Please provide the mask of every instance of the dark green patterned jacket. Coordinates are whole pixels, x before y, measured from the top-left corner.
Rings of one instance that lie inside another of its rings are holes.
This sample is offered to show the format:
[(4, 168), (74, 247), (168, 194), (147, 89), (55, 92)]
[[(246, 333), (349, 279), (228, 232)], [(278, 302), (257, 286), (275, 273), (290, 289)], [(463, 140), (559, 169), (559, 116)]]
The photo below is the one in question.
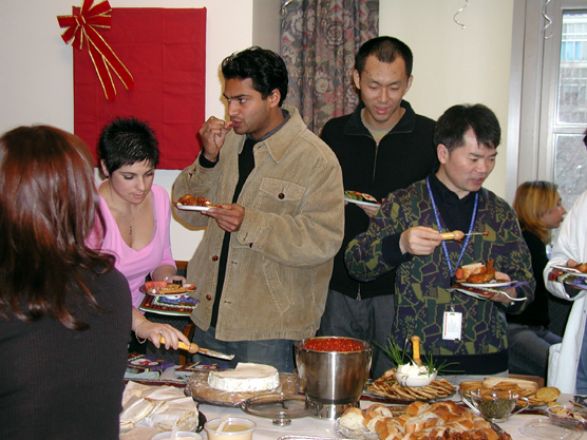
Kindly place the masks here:
[[(424, 352), (450, 360), (450, 356), (459, 356), (495, 354), (507, 350), (507, 328), (505, 309), (510, 313), (520, 312), (525, 306), (525, 302), (519, 302), (509, 307), (490, 301), (477, 299), (449, 289), (451, 285), (451, 276), (440, 245), (430, 256), (413, 256), (398, 265), (395, 289), (395, 317), (391, 335), (402, 347), (406, 339), (413, 335), (421, 336)], [(390, 194), (375, 217), (371, 221), (369, 228), (350, 242), (345, 255), (346, 264), (352, 276), (365, 281), (371, 280), (393, 268), (382, 256), (382, 239), (387, 236), (400, 233), (417, 225), (435, 227), (435, 217), (424, 180)], [(533, 298), (534, 284), (529, 252), (522, 236), (515, 212), (505, 201), (486, 189), (479, 191), (479, 205), (474, 231), (489, 231), (488, 237), (475, 236), (471, 238), (460, 265), (494, 259), (496, 270), (506, 273), (514, 280), (528, 282), (523, 286), (517, 288), (518, 297), (526, 296), (530, 302)], [(463, 314), (462, 340), (442, 340), (443, 313), (452, 309)], [(456, 264), (462, 243), (452, 241), (447, 243), (452, 265)]]

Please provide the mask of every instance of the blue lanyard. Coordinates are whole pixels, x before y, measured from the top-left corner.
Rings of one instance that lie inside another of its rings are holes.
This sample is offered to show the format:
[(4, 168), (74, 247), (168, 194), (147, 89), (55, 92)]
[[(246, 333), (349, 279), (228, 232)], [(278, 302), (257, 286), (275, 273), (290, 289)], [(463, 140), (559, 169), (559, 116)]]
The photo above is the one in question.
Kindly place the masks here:
[[(454, 269), (450, 260), (447, 246), (445, 241), (442, 242), (442, 248), (449, 270), (451, 278), (454, 274), (459, 266), (471, 237), (471, 235), (467, 235), (461, 249), (459, 256)], [(442, 229), (439, 212), (431, 189), (429, 177), (427, 177), (426, 182), (429, 195), (432, 205), (436, 221), (439, 231), (443, 230)], [(470, 234), (473, 230), (476, 218), (478, 203), (478, 193), (475, 194), (473, 212), (471, 218), (468, 234)]]

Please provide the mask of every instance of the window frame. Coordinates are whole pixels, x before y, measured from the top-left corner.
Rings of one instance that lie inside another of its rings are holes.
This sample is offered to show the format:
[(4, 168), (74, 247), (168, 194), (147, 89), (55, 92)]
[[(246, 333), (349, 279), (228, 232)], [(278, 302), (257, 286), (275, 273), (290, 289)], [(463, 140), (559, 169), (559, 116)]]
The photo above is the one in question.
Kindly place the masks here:
[[(546, 13), (553, 22), (545, 29), (547, 22), (543, 16), (544, 1), (528, 0), (514, 0), (510, 94), (508, 125), (508, 152), (507, 169), (508, 181), (506, 185), (507, 199), (513, 200), (516, 188), (520, 183), (530, 180), (554, 180), (554, 128), (557, 127), (557, 134), (576, 133), (573, 128), (557, 124), (556, 118), (558, 90), (561, 40), (563, 11), (575, 9), (580, 10), (587, 10), (587, 0), (552, 0), (547, 5)], [(545, 34), (550, 37), (545, 39)]]

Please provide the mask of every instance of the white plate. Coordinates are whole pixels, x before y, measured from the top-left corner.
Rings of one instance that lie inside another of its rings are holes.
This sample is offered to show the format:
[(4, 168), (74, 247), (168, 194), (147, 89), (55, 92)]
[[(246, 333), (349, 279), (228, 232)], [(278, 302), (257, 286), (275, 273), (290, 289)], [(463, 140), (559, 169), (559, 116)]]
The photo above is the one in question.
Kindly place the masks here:
[(534, 419), (524, 425), (519, 429), (522, 434), (536, 440), (546, 439), (547, 440), (574, 440), (582, 438), (582, 431), (578, 431), (572, 430), (552, 424), (546, 419)]
[(345, 197), (345, 201), (349, 203), (352, 203), (360, 206), (373, 207), (377, 207), (382, 206), (378, 203), (370, 202), (358, 200), (350, 198)]
[(472, 283), (466, 283), (462, 282), (458, 284), (464, 287), (478, 288), (480, 289), (487, 288), (493, 288), (491, 289), (497, 288), (508, 287), (516, 283), (514, 282), (516, 281), (507, 281), (499, 282), (495, 281), (497, 282), (483, 283), (478, 283), (480, 284)]
[(492, 292), (488, 292), (488, 295), (483, 295), (475, 292), (469, 291), (465, 289), (456, 288), (452, 290), (454, 290), (477, 299), (484, 300), (488, 300), (492, 298), (496, 295), (496, 294)]
[(193, 205), (185, 205), (178, 203), (177, 202), (176, 207), (181, 210), (192, 211), (198, 211), (203, 212), (207, 211), (212, 207), (207, 206)]
[(587, 278), (587, 273), (583, 273), (579, 271), (576, 269), (563, 266), (553, 265), (552, 264), (551, 268), (555, 268), (563, 271), (566, 273), (571, 274), (574, 276), (578, 277)]

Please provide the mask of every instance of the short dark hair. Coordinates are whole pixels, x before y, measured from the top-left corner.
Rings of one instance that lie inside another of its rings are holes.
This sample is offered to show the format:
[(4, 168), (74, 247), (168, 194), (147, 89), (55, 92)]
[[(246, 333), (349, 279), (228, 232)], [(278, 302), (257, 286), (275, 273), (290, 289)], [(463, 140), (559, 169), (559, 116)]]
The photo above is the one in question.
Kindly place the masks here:
[(159, 154), (158, 143), (154, 133), (147, 123), (134, 118), (117, 118), (104, 127), (100, 136), (98, 146), (99, 159), (103, 161), (108, 172), (111, 174), (124, 165), (129, 165), (139, 162), (147, 161), (155, 167), (158, 163), (159, 159)]
[(434, 141), (436, 145), (443, 144), (447, 147), (449, 151), (464, 144), (463, 136), (469, 128), (473, 129), (479, 143), (492, 148), (497, 148), (500, 142), (501, 132), (500, 126), (496, 116), (489, 108), (482, 104), (476, 104), (474, 105), (455, 105), (446, 110), (438, 120), (435, 127)]
[(413, 63), (413, 55), (411, 49), (403, 42), (397, 38), (386, 36), (381, 36), (369, 40), (360, 47), (355, 59), (355, 68), (360, 74), (363, 70), (368, 56), (373, 55), (381, 62), (390, 63), (394, 61), (399, 55), (405, 62), (407, 76), (410, 77), (412, 73)]
[(234, 53), (224, 59), (221, 66), (223, 75), (225, 79), (245, 79), (250, 78), (253, 84), (253, 88), (261, 94), (263, 98), (267, 98), (276, 88), (280, 93), (280, 99), (279, 106), (281, 106), (287, 95), (288, 87), (288, 78), (287, 69), (285, 63), (281, 57), (273, 51), (261, 48), (257, 46), (253, 46), (240, 52)]

